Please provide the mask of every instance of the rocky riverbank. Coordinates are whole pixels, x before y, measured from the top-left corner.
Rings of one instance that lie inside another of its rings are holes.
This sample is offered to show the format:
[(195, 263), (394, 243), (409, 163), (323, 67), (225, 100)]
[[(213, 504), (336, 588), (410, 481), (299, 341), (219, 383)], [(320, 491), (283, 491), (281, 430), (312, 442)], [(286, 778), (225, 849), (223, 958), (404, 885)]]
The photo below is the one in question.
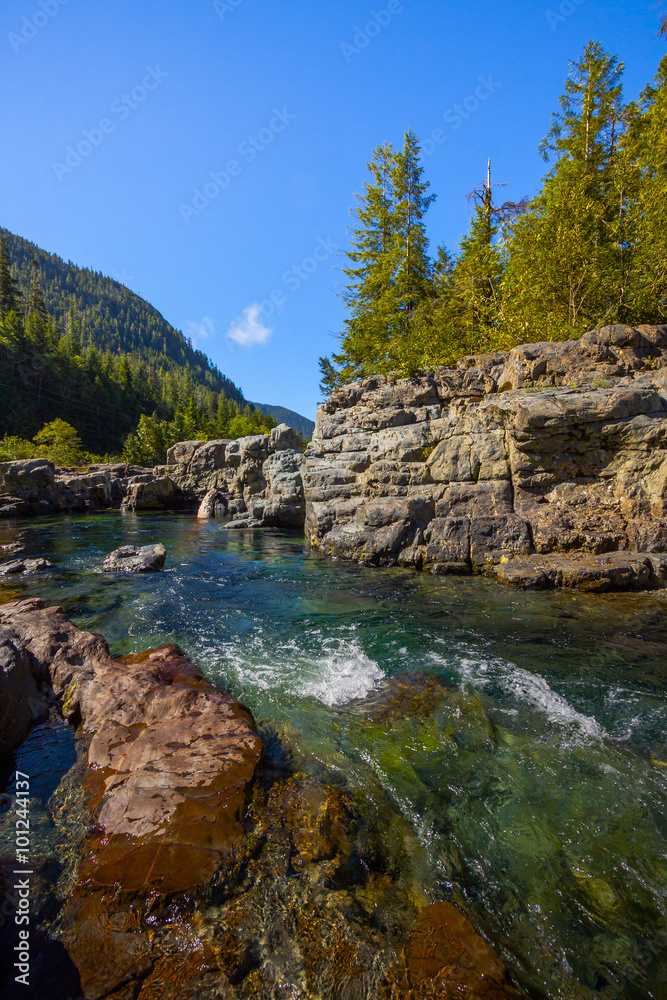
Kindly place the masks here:
[(152, 470), (94, 466), (86, 472), (58, 471), (44, 461), (0, 465), (0, 517), (118, 507), (130, 510), (190, 507), (202, 517), (224, 517), (226, 528), (304, 528), (310, 545), (332, 556), (375, 566), (410, 566), (437, 574), (481, 572), (518, 587), (569, 587), (592, 591), (657, 588), (667, 585), (667, 326), (613, 326), (590, 332), (577, 341), (526, 344), (510, 351), (464, 358), (455, 366), (408, 380), (376, 376), (338, 389), (318, 411), (314, 437), (303, 455), (294, 431), (282, 424), (270, 433), (234, 440), (181, 442), (169, 450), (167, 464)]
[[(498, 957), (463, 915), (446, 901), (430, 902), (405, 865), (405, 854), (420, 849), (388, 802), (372, 805), (362, 792), (345, 790), (301, 772), (275, 732), (259, 733), (248, 709), (210, 684), (175, 645), (114, 661), (103, 637), (78, 630), (58, 608), (48, 608), (36, 599), (0, 606), (0, 627), (12, 650), (13, 698), (34, 698), (39, 686), (79, 732), (79, 759), (49, 802), (58, 844), (57, 857), (32, 856), (31, 986), (15, 985), (10, 972), (17, 928), (10, 919), (0, 930), (1, 990), (6, 998), (148, 1000), (293, 997), (423, 1000), (433, 997), (500, 1000), (517, 996)], [(370, 712), (383, 719), (418, 710), (424, 718), (457, 693), (428, 676), (420, 695), (419, 679), (398, 677), (374, 693)], [(0, 858), (4, 896), (2, 914), (12, 911), (12, 857)], [(406, 709), (403, 694), (407, 682), (411, 695)]]
[(593, 590), (663, 587), (667, 579), (667, 326), (634, 328), (617, 326), (591, 332), (574, 342), (528, 344), (506, 352), (465, 358), (455, 367), (412, 379), (370, 378), (337, 390), (320, 409), (305, 464), (306, 534), (312, 545), (331, 555), (375, 565), (413, 566), (436, 573), (483, 572), (518, 586), (562, 586)]

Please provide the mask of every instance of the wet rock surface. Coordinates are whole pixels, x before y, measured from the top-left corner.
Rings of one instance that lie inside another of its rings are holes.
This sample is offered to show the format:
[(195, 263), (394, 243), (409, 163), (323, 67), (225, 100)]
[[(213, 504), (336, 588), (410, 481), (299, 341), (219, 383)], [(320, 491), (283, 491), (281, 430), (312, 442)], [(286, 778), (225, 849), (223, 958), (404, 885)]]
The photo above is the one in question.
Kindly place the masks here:
[(15, 642), (11, 632), (0, 626), (0, 756), (11, 753), (23, 742), (33, 724), (44, 719), (47, 714), (46, 701), (38, 689), (32, 673), (28, 656), (21, 644)]
[(33, 573), (52, 568), (53, 564), (49, 561), (43, 558), (22, 558), (0, 563), (0, 575), (10, 576), (11, 575), (21, 575)]
[(410, 565), (436, 573), (485, 572), (511, 585), (576, 587), (587, 590), (637, 589), (665, 586), (662, 564), (653, 557), (667, 551), (667, 327), (612, 327), (590, 332), (576, 342), (526, 344), (509, 352), (463, 358), (453, 369), (436, 369), (428, 376), (397, 380), (380, 375), (340, 388), (319, 410), (313, 439), (305, 455), (306, 534), (312, 545), (331, 555), (376, 566)]
[(130, 545), (122, 546), (111, 553), (103, 560), (102, 571), (106, 573), (131, 573), (160, 571), (164, 565), (166, 557), (166, 548), (159, 543), (140, 547)]

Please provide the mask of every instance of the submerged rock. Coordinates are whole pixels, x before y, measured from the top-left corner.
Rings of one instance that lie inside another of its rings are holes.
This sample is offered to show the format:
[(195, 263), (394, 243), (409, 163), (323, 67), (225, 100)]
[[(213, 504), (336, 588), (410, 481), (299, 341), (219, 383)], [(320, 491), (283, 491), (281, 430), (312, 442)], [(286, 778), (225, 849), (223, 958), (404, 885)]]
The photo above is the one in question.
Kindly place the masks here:
[(0, 608), (0, 625), (10, 631), (13, 647), (49, 676), (66, 718), (80, 728), (86, 750), (54, 796), (53, 810), (66, 867), (62, 884), (43, 913), (33, 914), (33, 933), (42, 953), (61, 960), (34, 967), (31, 983), (39, 996), (57, 995), (58, 983), (77, 981), (86, 1000), (264, 1000), (284, 994), (303, 1000), (429, 1000), (433, 996), (498, 999), (515, 997), (500, 961), (463, 916), (445, 902), (425, 907), (406, 857), (413, 834), (385, 797), (335, 787), (294, 770), (269, 733), (265, 757), (251, 715), (242, 705), (210, 684), (175, 645), (114, 661), (102, 637), (78, 630), (56, 609), (32, 599)]
[(166, 557), (166, 548), (160, 543), (141, 547), (130, 545), (122, 546), (105, 557), (101, 571), (109, 573), (113, 572), (124, 573), (151, 572), (158, 571), (163, 568)]
[(415, 1000), (437, 997), (443, 1000), (458, 1000), (463, 997), (478, 997), (487, 1000), (514, 997), (519, 1000), (520, 994), (507, 982), (507, 970), (498, 956), (476, 931), (471, 923), (448, 902), (437, 902), (421, 911), (403, 949), (406, 976), (410, 989), (409, 997)]

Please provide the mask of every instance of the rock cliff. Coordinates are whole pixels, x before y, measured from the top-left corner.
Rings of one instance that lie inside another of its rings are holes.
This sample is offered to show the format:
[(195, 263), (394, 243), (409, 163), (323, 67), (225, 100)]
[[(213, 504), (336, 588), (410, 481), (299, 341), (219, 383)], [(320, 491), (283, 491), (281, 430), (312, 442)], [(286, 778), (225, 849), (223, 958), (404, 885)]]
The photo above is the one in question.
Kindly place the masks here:
[(667, 327), (612, 326), (591, 332), (576, 341), (522, 345), (510, 351), (464, 358), (452, 369), (439, 368), (421, 377), (397, 380), (379, 375), (338, 389), (318, 411), (315, 433), (305, 458), (306, 533), (311, 545), (332, 555), (374, 565), (406, 565), (441, 573), (489, 572), (508, 584), (573, 586), (595, 590), (664, 586), (667, 581), (667, 345)]
[(200, 516), (215, 514), (232, 515), (231, 527), (263, 526), (284, 527), (300, 527), (304, 524), (305, 510), (302, 476), (303, 457), (296, 433), (284, 423), (274, 428), (269, 435), (256, 435), (233, 440), (222, 440), (181, 442), (170, 449), (167, 455), (168, 465), (159, 470), (167, 475), (183, 490), (207, 504), (200, 509)]

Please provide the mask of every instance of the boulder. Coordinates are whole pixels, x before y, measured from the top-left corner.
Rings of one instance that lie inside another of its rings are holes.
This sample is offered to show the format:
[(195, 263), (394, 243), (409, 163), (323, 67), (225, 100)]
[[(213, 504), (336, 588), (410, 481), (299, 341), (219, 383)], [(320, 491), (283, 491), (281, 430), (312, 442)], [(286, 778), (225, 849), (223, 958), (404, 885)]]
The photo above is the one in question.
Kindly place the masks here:
[(205, 442), (202, 441), (183, 441), (175, 444), (167, 450), (167, 465), (188, 465), (197, 449)]
[(8, 627), (0, 626), (0, 758), (12, 753), (24, 740), (33, 724), (44, 720), (49, 713), (44, 698), (40, 695), (31, 672), (29, 658), (24, 648), (18, 643)]
[(301, 440), (296, 431), (285, 423), (281, 423), (271, 430), (269, 437), (269, 453), (275, 453), (287, 449), (301, 451)]
[(155, 478), (147, 476), (145, 477), (135, 477), (129, 481), (126, 495), (123, 504), (124, 508), (131, 510), (173, 509), (183, 504), (186, 499), (183, 493), (175, 484), (171, 478), (166, 476)]
[(102, 567), (103, 572), (131, 573), (159, 571), (163, 568), (166, 556), (166, 549), (161, 543), (139, 547), (131, 545), (122, 546), (108, 555), (104, 560)]
[(0, 564), (0, 575), (17, 575), (33, 573), (52, 568), (54, 564), (43, 558), (21, 558), (6, 563)]
[(30, 459), (20, 461), (0, 463), (0, 495), (5, 494), (24, 500), (33, 502), (42, 499), (52, 499), (55, 476), (55, 467), (53, 463), (44, 459)]
[[(47, 673), (67, 719), (83, 728), (88, 749), (82, 773), (76, 783), (83, 796), (80, 822), (85, 826), (81, 859), (60, 918), (59, 940), (81, 980), (81, 994), (89, 998), (137, 996), (142, 981), (162, 954), (160, 943), (148, 929), (157, 917), (162, 933), (168, 934), (173, 920), (166, 915), (175, 893), (188, 894), (210, 882), (213, 876), (245, 843), (246, 805), (263, 749), (251, 715), (242, 705), (207, 681), (175, 645), (114, 661), (102, 637), (77, 630), (56, 607), (47, 609), (37, 600), (0, 607), (0, 623)], [(174, 936), (166, 951), (175, 969), (184, 944)], [(188, 974), (196, 981), (202, 974), (201, 956)], [(182, 996), (183, 982), (176, 993), (166, 994), (158, 982), (154, 996)], [(181, 894), (179, 906), (187, 904), (187, 896)]]

